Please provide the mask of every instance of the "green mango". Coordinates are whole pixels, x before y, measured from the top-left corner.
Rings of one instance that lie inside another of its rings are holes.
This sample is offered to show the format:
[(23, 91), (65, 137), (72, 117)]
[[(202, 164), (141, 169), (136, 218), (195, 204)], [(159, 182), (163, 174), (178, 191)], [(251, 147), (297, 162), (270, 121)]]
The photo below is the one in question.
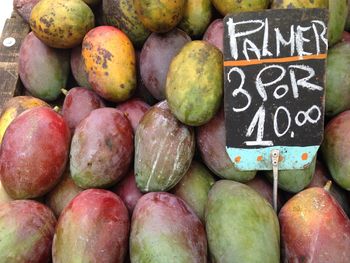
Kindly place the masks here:
[(215, 183), (210, 190), (205, 214), (206, 228), (209, 247), (211, 255), (212, 263), (280, 263), (280, 231), (278, 219), (276, 214), (269, 203), (253, 189), (246, 185), (237, 182), (226, 180), (222, 180)]

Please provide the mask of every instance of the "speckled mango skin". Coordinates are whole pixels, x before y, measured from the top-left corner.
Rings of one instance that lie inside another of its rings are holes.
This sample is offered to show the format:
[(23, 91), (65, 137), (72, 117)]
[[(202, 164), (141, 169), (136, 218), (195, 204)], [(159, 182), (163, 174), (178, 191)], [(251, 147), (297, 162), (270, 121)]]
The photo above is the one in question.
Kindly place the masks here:
[(179, 24), (178, 27), (185, 31), (189, 35), (192, 37), (197, 37), (203, 34), (210, 22), (212, 17), (212, 6), (210, 0), (187, 0), (185, 7), (183, 18)]
[(349, 262), (350, 254), (349, 245), (350, 247), (350, 221), (336, 200), (323, 188), (315, 187), (304, 190), (290, 199), (282, 208), (279, 214), (279, 218), (281, 227), (282, 251), (282, 262), (312, 262), (323, 263), (330, 262), (345, 263)]
[(82, 54), (86, 71), (88, 75), (88, 80), (95, 92), (102, 97), (110, 101), (117, 102), (124, 101), (131, 97), (136, 86), (136, 71), (135, 52), (132, 44), (128, 37), (123, 32), (116, 28), (111, 26), (99, 26), (88, 32), (83, 41), (82, 48)]
[(269, 2), (269, 0), (211, 0), (212, 3), (217, 10), (224, 16), (230, 13), (238, 12), (255, 11), (262, 10), (268, 8)]
[(271, 206), (263, 197), (250, 187), (237, 182), (226, 180), (222, 180), (215, 183), (209, 192), (209, 195), (205, 213), (206, 229), (210, 254), (211, 252), (211, 262), (216, 263), (280, 263), (280, 235), (278, 218)]
[(0, 144), (1, 146), (2, 139), (7, 128), (10, 124), (19, 114), (28, 109), (40, 106), (49, 106), (47, 103), (37, 98), (36, 98), (29, 96), (16, 96), (7, 101), (3, 107), (0, 118)]
[(80, 0), (41, 0), (32, 10), (30, 18), (30, 26), (35, 35), (47, 45), (56, 48), (71, 48), (80, 44), (88, 31), (94, 27), (94, 14), (87, 4)]
[(183, 16), (186, 0), (134, 0), (134, 4), (139, 20), (143, 23), (145, 27), (152, 31), (152, 32), (163, 33), (167, 32), (174, 28), (181, 20)]
[(334, 118), (326, 125), (324, 136), (324, 140), (321, 147), (322, 153), (325, 163), (328, 168), (333, 179), (343, 188), (349, 191), (350, 189), (350, 143), (349, 139), (350, 123), (350, 111), (345, 111)]
[(222, 66), (223, 60), (221, 51), (212, 45), (204, 41), (193, 41), (186, 44), (181, 50), (178, 55), (174, 57), (170, 65), (166, 82), (166, 97), (172, 112), (180, 121), (187, 125), (194, 126), (200, 126), (206, 123), (212, 119), (218, 110), (221, 102), (223, 91), (223, 70)]
[(141, 47), (151, 32), (145, 27), (139, 19), (136, 13), (134, 2), (130, 0), (103, 0), (103, 13), (108, 25), (114, 26), (121, 30), (128, 36), (135, 46)]
[[(275, 9), (282, 8), (328, 8), (328, 0), (272, 0), (272, 3), (271, 8)], [(333, 1), (335, 0), (330, 0)]]
[(5, 263), (46, 263), (50, 262), (52, 240), (55, 232), (56, 218), (49, 208), (35, 201), (27, 200), (19, 200), (6, 203), (0, 205), (0, 262)]

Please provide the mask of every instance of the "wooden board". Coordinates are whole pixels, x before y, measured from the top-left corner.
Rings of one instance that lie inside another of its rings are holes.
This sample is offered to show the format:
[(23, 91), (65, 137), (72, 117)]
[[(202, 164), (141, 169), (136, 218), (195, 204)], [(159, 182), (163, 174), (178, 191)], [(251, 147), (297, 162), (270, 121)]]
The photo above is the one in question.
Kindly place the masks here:
[[(14, 96), (19, 95), (22, 90), (22, 85), (18, 73), (18, 55), (21, 43), (30, 30), (28, 24), (15, 12), (13, 12), (10, 18), (6, 21), (0, 40), (0, 112), (4, 104), (4, 103)], [(13, 39), (16, 40), (14, 44), (10, 46), (6, 46), (8, 42), (9, 44), (13, 43)]]
[(255, 12), (239, 13), (226, 16), (224, 20), (225, 32), (224, 44), (225, 86), (225, 109), (226, 143), (228, 153), (238, 169), (243, 170), (272, 170), (271, 157), (272, 150), (279, 150), (282, 156), (281, 169), (301, 169), (311, 163), (323, 139), (324, 119), (324, 92), (325, 62), (328, 47), (327, 34), (328, 11), (324, 9), (294, 9), (292, 10), (267, 10)]

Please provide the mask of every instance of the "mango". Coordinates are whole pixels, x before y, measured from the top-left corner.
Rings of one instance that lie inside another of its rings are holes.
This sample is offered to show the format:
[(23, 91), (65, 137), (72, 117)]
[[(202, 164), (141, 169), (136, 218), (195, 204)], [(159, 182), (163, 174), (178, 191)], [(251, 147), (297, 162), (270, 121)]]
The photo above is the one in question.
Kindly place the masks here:
[(147, 263), (151, 262), (164, 263), (172, 262), (183, 263), (193, 262), (194, 263), (203, 263), (207, 262), (207, 241), (204, 226), (195, 214), (183, 200), (171, 194), (163, 192), (153, 192), (145, 195), (138, 201), (133, 214), (131, 226), (130, 243), (130, 257), (132, 263)]
[(49, 192), (45, 197), (45, 202), (48, 207), (50, 207), (56, 216), (58, 218), (64, 209), (74, 197), (84, 190), (76, 185), (73, 180), (70, 173), (69, 169), (69, 165), (67, 165), (67, 167), (62, 177), (63, 177), (60, 182), (56, 185), (54, 189)]
[(205, 32), (203, 36), (203, 40), (208, 42), (216, 47), (223, 53), (224, 46), (223, 42), (224, 38), (224, 26), (223, 19), (216, 19), (209, 25)]
[(201, 156), (203, 161), (210, 170), (218, 176), (225, 179), (233, 180), (241, 182), (246, 182), (253, 179), (256, 175), (256, 171), (240, 171), (236, 168), (235, 168), (234, 164), (230, 159), (226, 151), (226, 133), (224, 117), (224, 111), (222, 107), (214, 118), (206, 124), (197, 128), (196, 133), (197, 145)]
[(124, 101), (131, 97), (136, 85), (136, 79), (135, 52), (132, 43), (124, 33), (115, 27), (109, 26), (99, 26), (88, 32), (83, 41), (82, 48), (82, 54), (86, 71), (88, 75), (88, 80), (95, 92), (102, 97), (113, 102), (119, 102)]
[(190, 166), (195, 150), (195, 143), (194, 132), (192, 128), (186, 126), (179, 122), (171, 112), (166, 101), (163, 101), (150, 108), (150, 109), (143, 117), (136, 131), (135, 138), (135, 156), (134, 167), (137, 186), (142, 192), (157, 191), (167, 191), (176, 185), (186, 173)]
[(17, 96), (8, 100), (4, 105), (1, 112), (0, 119), (0, 145), (2, 140), (2, 139), (6, 130), (9, 125), (19, 114), (28, 109), (40, 106), (49, 106), (47, 103), (39, 99), (29, 96)]
[(243, 262), (248, 263), (260, 263), (264, 262), (269, 263), (280, 263), (280, 237), (279, 224), (277, 216), (269, 203), (255, 191), (248, 186), (237, 182), (225, 180), (222, 180), (215, 183), (209, 192), (205, 215), (206, 227), (208, 241), (212, 262), (229, 263), (239, 263)]
[(350, 130), (350, 111), (345, 111), (334, 118), (328, 123), (325, 129), (324, 136), (324, 140), (322, 144), (321, 149), (324, 161), (329, 170), (332, 177), (337, 183), (340, 186), (346, 190), (350, 191), (350, 146), (348, 138)]
[(72, 140), (70, 152), (70, 169), (71, 175), (75, 183), (80, 187), (85, 189), (90, 188), (103, 188), (111, 186), (118, 182), (127, 173), (133, 157), (133, 135), (131, 126), (128, 120), (121, 111), (111, 108), (101, 108), (92, 111), (83, 121), (81, 121), (75, 130)]
[(332, 262), (344, 263), (349, 262), (350, 252), (348, 248), (350, 245), (350, 221), (340, 206), (330, 194), (323, 188), (316, 187), (307, 189), (294, 196), (283, 206), (279, 214), (279, 218), (281, 226), (282, 250), (282, 262), (315, 262), (319, 263)]
[(61, 93), (61, 89), (66, 86), (69, 74), (69, 54), (67, 51), (54, 49), (47, 46), (34, 35), (31, 31), (25, 38), (22, 43), (19, 54), (18, 69), (19, 67), (19, 75), (24, 86), (33, 96), (46, 101), (52, 101), (58, 98)]
[(143, 24), (146, 28), (153, 32), (162, 33), (168, 32), (176, 26), (181, 20), (183, 16), (186, 0), (134, 0), (134, 4), (138, 18)]
[(332, 117), (346, 110), (350, 109), (350, 75), (347, 70), (350, 65), (350, 43), (346, 42), (342, 42), (333, 47), (329, 50), (328, 55), (326, 70), (326, 88), (325, 113), (328, 117)]
[(80, 87), (84, 87), (90, 89), (92, 89), (91, 85), (88, 81), (88, 76), (85, 70), (84, 62), (82, 56), (82, 49), (81, 45), (79, 45), (71, 50), (70, 62), (71, 70), (73, 76), (77, 83)]
[[(314, 158), (314, 159), (310, 165), (304, 169), (288, 170), (283, 170), (279, 171), (278, 180), (278, 187), (283, 190), (288, 192), (295, 193), (299, 192), (308, 186), (312, 180), (314, 174), (316, 162), (316, 158)], [(264, 173), (271, 182), (273, 181), (273, 172), (271, 171), (265, 171)]]
[(204, 218), (205, 206), (207, 202), (209, 190), (215, 182), (215, 179), (212, 174), (208, 171), (206, 167), (197, 161), (193, 161), (189, 169), (185, 175), (177, 185), (172, 189), (172, 193), (179, 197), (187, 203), (201, 220), (204, 222)]
[(28, 23), (29, 23), (30, 15), (33, 8), (40, 0), (14, 0), (13, 3), (13, 7), (16, 12)]
[(213, 118), (219, 108), (223, 93), (223, 70), (222, 66), (223, 60), (222, 53), (214, 46), (204, 41), (193, 41), (186, 44), (171, 62), (167, 76), (165, 92), (169, 106), (173, 114), (182, 122), (187, 125), (198, 126), (205, 124)]
[(212, 8), (210, 0), (187, 0), (185, 6), (183, 17), (178, 26), (179, 28), (183, 30), (192, 37), (198, 37), (202, 35), (208, 26), (211, 20), (212, 16)]
[(134, 134), (135, 133), (138, 125), (144, 114), (149, 110), (150, 106), (146, 103), (139, 99), (135, 98), (127, 101), (121, 104), (120, 104), (115, 108), (123, 112), (130, 122), (131, 125), (133, 129)]
[(29, 263), (36, 262), (41, 263), (50, 262), (52, 241), (54, 234), (56, 222), (56, 218), (50, 209), (43, 205), (35, 201), (27, 200), (18, 200), (0, 204), (0, 261), (5, 263)]
[(94, 14), (87, 4), (80, 0), (42, 0), (37, 4), (36, 4), (32, 10), (29, 23), (31, 28), (35, 35), (47, 45), (56, 48), (72, 48), (80, 44), (88, 31), (94, 27)]
[(63, 117), (67, 123), (69, 127), (73, 132), (80, 122), (90, 114), (90, 112), (96, 109), (101, 108), (105, 106), (101, 98), (94, 92), (90, 90), (83, 88), (78, 87), (74, 87), (68, 91), (65, 97), (63, 104), (61, 113)]
[(133, 212), (134, 209), (138, 201), (141, 197), (143, 195), (139, 189), (137, 188), (134, 171), (132, 169), (119, 183), (112, 188), (112, 191), (120, 197), (126, 206), (129, 212), (129, 215), (132, 216)]
[(151, 32), (146, 28), (138, 18), (136, 13), (135, 6), (134, 2), (129, 0), (104, 0), (102, 4), (103, 4), (103, 14), (105, 18), (108, 25), (114, 26), (124, 32), (129, 38), (136, 47), (141, 47)]
[(270, 0), (211, 0), (211, 1), (214, 6), (221, 14), (221, 15), (225, 16), (230, 13), (239, 12), (255, 11), (262, 10), (268, 8)]
[(0, 205), (7, 202), (13, 201), (14, 199), (9, 196), (4, 188), (1, 183), (1, 180), (0, 183)]
[(159, 100), (165, 100), (165, 92), (166, 80), (169, 67), (172, 60), (179, 52), (185, 44), (191, 41), (191, 38), (182, 30), (176, 28), (171, 31), (163, 34), (153, 33), (148, 38), (143, 46), (140, 56), (140, 73), (144, 84), (153, 97)]
[(328, 0), (272, 0), (271, 8), (275, 9), (290, 8), (328, 8)]
[(98, 189), (90, 189), (82, 192), (72, 200), (69, 204), (63, 211), (58, 221), (54, 237), (52, 248), (52, 258), (54, 263), (69, 263), (106, 262), (123, 263), (127, 250), (129, 227), (130, 224), (127, 209), (119, 197), (110, 191)]
[(70, 132), (68, 126), (62, 117), (57, 113), (48, 107), (37, 107), (28, 110), (19, 115), (9, 126), (6, 131), (1, 145), (0, 158), (0, 179), (6, 191), (12, 198), (17, 199), (35, 198), (43, 195), (50, 191), (59, 181), (64, 171), (68, 157), (70, 141)]

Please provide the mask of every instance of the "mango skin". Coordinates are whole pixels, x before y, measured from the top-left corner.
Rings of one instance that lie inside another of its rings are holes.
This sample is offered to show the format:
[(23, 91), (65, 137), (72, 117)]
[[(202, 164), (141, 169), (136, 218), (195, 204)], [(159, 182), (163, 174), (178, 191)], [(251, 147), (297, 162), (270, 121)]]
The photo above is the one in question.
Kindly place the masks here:
[(185, 175), (177, 185), (172, 189), (172, 193), (179, 197), (187, 203), (201, 220), (204, 221), (205, 206), (207, 202), (209, 190), (215, 182), (215, 179), (208, 169), (203, 165), (197, 161), (193, 161), (189, 169)]
[(328, 117), (332, 117), (346, 110), (350, 109), (350, 75), (347, 70), (350, 65), (350, 43), (346, 42), (342, 42), (331, 48), (328, 53), (327, 63), (326, 70), (326, 92), (325, 109), (325, 113)]
[(87, 33), (83, 41), (82, 48), (82, 54), (86, 71), (88, 75), (88, 80), (95, 92), (102, 97), (113, 102), (119, 102), (124, 101), (131, 97), (133, 92), (136, 87), (136, 69), (135, 52), (132, 43), (124, 33), (115, 27), (109, 26), (100, 26), (93, 29)]
[(56, 218), (49, 208), (35, 201), (27, 200), (16, 200), (4, 204), (0, 204), (0, 248), (1, 262), (22, 263), (30, 263), (34, 262), (39, 263), (46, 263), (50, 262), (52, 240), (55, 232)]
[(138, 18), (135, 8), (134, 2), (129, 0), (104, 0), (102, 4), (103, 4), (103, 14), (105, 18), (108, 25), (114, 26), (121, 30), (128, 36), (135, 46), (141, 47), (151, 32), (146, 28)]
[(315, 187), (304, 190), (290, 199), (282, 208), (279, 214), (279, 218), (281, 226), (282, 250), (282, 258), (283, 262), (316, 262), (320, 263), (333, 262), (345, 263), (349, 262), (350, 252), (348, 248), (350, 245), (350, 221), (340, 206), (332, 196), (327, 191), (322, 188)]
[(81, 45), (79, 45), (71, 50), (70, 62), (71, 70), (72, 73), (77, 83), (80, 87), (84, 87), (89, 89), (93, 89), (88, 81), (88, 76), (86, 72), (85, 73), (85, 68), (82, 56), (82, 49)]
[(1, 181), (6, 191), (12, 198), (17, 199), (35, 198), (43, 195), (50, 191), (59, 181), (65, 169), (68, 158), (69, 147), (71, 138), (68, 126), (62, 117), (57, 113), (48, 107), (37, 107), (28, 110), (19, 115), (9, 126), (6, 131), (2, 143), (0, 153), (0, 171)]
[(209, 25), (205, 32), (203, 36), (203, 40), (208, 42), (216, 47), (223, 53), (224, 46), (223, 42), (224, 36), (224, 26), (223, 19), (216, 19)]
[(153, 192), (145, 195), (139, 200), (136, 206), (132, 217), (132, 221), (130, 239), (130, 257), (132, 263), (147, 263), (151, 262), (164, 263), (174, 262), (181, 263), (186, 263), (190, 262), (197, 263), (207, 263), (207, 241), (204, 226), (195, 214), (183, 200), (171, 194), (163, 192)]
[(324, 161), (329, 170), (332, 177), (337, 183), (340, 186), (346, 190), (350, 191), (350, 154), (349, 147), (350, 147), (348, 138), (350, 130), (350, 111), (345, 111), (334, 118), (326, 125), (324, 136), (324, 140), (321, 146), (322, 156), (323, 154)]
[(6, 130), (9, 125), (19, 114), (28, 109), (40, 106), (49, 106), (47, 103), (39, 99), (29, 96), (16, 96), (7, 101), (4, 105), (1, 112), (0, 119), (0, 145), (2, 140), (2, 139)]
[(262, 10), (268, 8), (270, 0), (211, 0), (212, 3), (217, 10), (224, 16), (225, 16), (230, 13), (238, 12), (255, 11)]
[(256, 175), (256, 171), (241, 171), (234, 167), (234, 163), (230, 159), (226, 151), (226, 133), (224, 119), (224, 111), (222, 107), (214, 117), (214, 118), (204, 125), (196, 128), (196, 133), (197, 145), (201, 156), (204, 162), (209, 169), (218, 176), (225, 179), (233, 180), (241, 182), (246, 182), (253, 179)]
[(222, 180), (215, 183), (209, 192), (205, 215), (206, 227), (212, 263), (238, 263), (242, 262), (251, 263), (260, 263), (264, 262), (269, 263), (280, 263), (280, 239), (279, 224), (277, 216), (269, 203), (255, 191), (248, 186), (237, 182), (225, 180)]
[(195, 150), (195, 143), (194, 132), (192, 128), (186, 126), (179, 122), (171, 112), (166, 101), (163, 101), (152, 107), (143, 117), (136, 131), (135, 138), (135, 156), (134, 167), (137, 186), (143, 192), (167, 191), (176, 185), (186, 173), (190, 166)]
[(5, 203), (15, 200), (9, 196), (2, 185), (1, 180), (0, 183), (0, 205), (4, 203)]
[(271, 8), (275, 9), (288, 8), (328, 8), (328, 0), (272, 0), (272, 3)]
[(223, 61), (222, 54), (216, 47), (204, 41), (193, 41), (186, 44), (181, 50), (173, 59), (170, 65), (167, 76), (165, 93), (170, 108), (173, 114), (182, 122), (187, 125), (198, 126), (205, 124), (213, 118), (219, 108), (223, 92), (223, 70), (222, 65)]
[(184, 11), (186, 2), (185, 0), (134, 0), (134, 5), (139, 19), (143, 24), (147, 28), (152, 32), (163, 33), (167, 32), (174, 28), (181, 20), (183, 16)]
[(28, 23), (29, 23), (30, 15), (33, 8), (40, 0), (14, 0), (13, 3), (13, 7), (16, 12)]
[(104, 262), (123, 263), (127, 251), (129, 227), (130, 227), (128, 212), (124, 204), (119, 197), (110, 191), (98, 189), (90, 189), (82, 192), (72, 200), (69, 204), (63, 211), (58, 221), (52, 247), (52, 258), (54, 263), (75, 263), (98, 262)]
[(94, 27), (94, 14), (87, 4), (80, 0), (42, 0), (37, 4), (36, 4), (32, 10), (29, 23), (31, 28), (35, 35), (47, 45), (56, 48), (72, 48), (80, 44), (88, 31)]
[(90, 188), (105, 188), (113, 185), (122, 179), (127, 173), (133, 157), (133, 134), (131, 126), (128, 120), (121, 111), (111, 108), (101, 108), (92, 111), (86, 118), (81, 121), (75, 130), (72, 140), (70, 151), (70, 169), (71, 175), (75, 183), (80, 187), (85, 189)]
[(208, 26), (211, 20), (212, 16), (212, 8), (210, 0), (187, 0), (182, 20), (179, 24), (178, 27), (183, 30), (192, 37), (198, 37), (202, 35)]
[(59, 50), (51, 48), (46, 45), (41, 41), (31, 32), (30, 32), (23, 41), (20, 49), (18, 65), (19, 69), (19, 75), (25, 88), (35, 97), (39, 98), (46, 101), (52, 101), (58, 98), (61, 93), (61, 89), (65, 87), (69, 76), (69, 53), (64, 50)]

